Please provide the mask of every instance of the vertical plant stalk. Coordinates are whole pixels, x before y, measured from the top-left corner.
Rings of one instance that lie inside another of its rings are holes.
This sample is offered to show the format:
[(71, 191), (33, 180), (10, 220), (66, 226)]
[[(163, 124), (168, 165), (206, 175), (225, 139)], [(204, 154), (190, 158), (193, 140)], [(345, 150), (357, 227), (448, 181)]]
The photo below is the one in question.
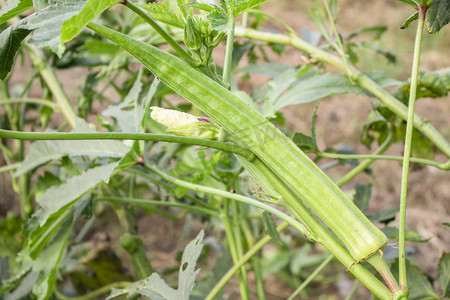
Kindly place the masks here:
[(23, 44), (29, 55), (31, 59), (33, 64), (39, 72), (46, 84), (49, 88), (57, 103), (60, 108), (63, 115), (66, 120), (73, 129), (75, 126), (77, 116), (71, 105), (69, 100), (65, 93), (54, 72), (49, 65), (45, 62), (41, 56), (41, 52), (36, 47), (27, 44)]
[(232, 12), (228, 12), (231, 14), (229, 21), (230, 25), (230, 28), (228, 32), (227, 39), (225, 58), (224, 64), (223, 75), (223, 80), (228, 84), (226, 85), (230, 86), (231, 72), (232, 62), (233, 42), (234, 42), (235, 20), (231, 13)]
[(410, 95), (409, 99), (408, 114), (406, 129), (405, 144), (404, 150), (402, 171), (401, 190), (400, 200), (399, 239), (399, 281), (401, 289), (407, 291), (406, 260), (405, 244), (406, 232), (406, 216), (407, 194), (408, 180), (410, 160), (411, 151), (412, 135), (414, 127), (414, 116), (417, 87), (420, 53), (425, 17), (426, 8), (421, 6), (419, 9), (419, 17), (415, 41), (413, 62), (411, 78)]
[[(225, 198), (223, 211), (222, 215), (224, 216), (221, 219), (224, 225), (226, 237), (230, 251), (231, 256), (234, 263), (238, 262), (243, 255), (239, 251), (238, 239), (234, 237), (236, 237), (236, 232), (232, 229), (234, 229), (229, 215), (230, 207), (230, 200)], [(239, 286), (241, 297), (241, 299), (245, 300), (249, 300), (248, 286), (248, 282), (247, 273), (244, 265), (242, 265), (239, 270), (238, 276), (239, 278)]]

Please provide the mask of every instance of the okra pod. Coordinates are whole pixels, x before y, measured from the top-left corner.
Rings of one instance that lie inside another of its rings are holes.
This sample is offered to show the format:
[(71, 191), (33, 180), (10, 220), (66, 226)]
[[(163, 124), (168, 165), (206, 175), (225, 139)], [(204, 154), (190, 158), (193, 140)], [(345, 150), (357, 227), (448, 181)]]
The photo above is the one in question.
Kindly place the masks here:
[[(242, 101), (232, 93), (217, 83), (186, 63), (172, 55), (148, 44), (136, 40), (110, 29), (90, 22), (88, 27), (116, 43), (140, 61), (161, 80), (179, 94), (196, 105), (250, 149), (296, 193), (302, 200), (336, 235), (342, 242), (356, 261), (363, 260), (383, 247), (387, 241), (385, 235), (368, 220), (364, 215), (330, 179), (287, 137), (260, 114)], [(294, 203), (287, 203), (295, 207)]]

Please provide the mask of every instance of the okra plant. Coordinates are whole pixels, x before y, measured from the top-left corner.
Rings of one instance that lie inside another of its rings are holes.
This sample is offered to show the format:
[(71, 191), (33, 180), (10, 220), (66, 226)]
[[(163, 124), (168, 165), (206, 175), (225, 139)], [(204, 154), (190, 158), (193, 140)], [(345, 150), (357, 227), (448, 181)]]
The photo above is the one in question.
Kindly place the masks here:
[[(419, 72), (420, 49), (425, 23), (429, 33), (437, 33), (450, 21), (450, 2), (445, 0), (399, 1), (414, 9), (414, 13), (402, 24), (403, 29), (418, 21), (410, 81), (403, 82), (391, 79), (382, 71), (361, 72), (353, 66), (358, 61), (358, 48), (369, 48), (393, 61), (393, 54), (368, 42), (355, 42), (355, 36), (374, 31), (379, 39), (386, 27), (362, 28), (346, 36), (339, 32), (337, 0), (315, 2), (310, 15), (319, 32), (305, 32), (302, 40), (295, 29), (260, 8), (268, 0), (178, 1), (145, 2), (90, 0), (86, 1), (8, 0), (0, 11), (0, 77), (2, 81), (1, 148), (5, 165), (0, 170), (11, 174), (12, 187), (20, 200), (20, 217), (11, 213), (2, 219), (0, 294), (7, 299), (26, 297), (69, 299), (90, 299), (109, 293), (108, 299), (217, 299), (228, 298), (231, 288), (223, 289), (235, 274), (239, 299), (269, 299), (264, 275), (271, 269), (261, 248), (272, 240), (279, 254), (275, 259), (283, 270), (290, 262), (290, 275), (301, 276), (299, 262), (315, 242), (327, 249), (311, 266), (318, 268), (301, 280), (283, 278), (296, 289), (289, 297), (308, 296), (305, 288), (335, 257), (357, 280), (347, 299), (351, 298), (360, 282), (378, 299), (443, 299), (449, 296), (449, 254), (442, 254), (437, 278), (441, 290), (436, 292), (426, 275), (406, 259), (406, 241), (425, 242), (419, 234), (406, 229), (406, 204), (409, 167), (412, 162), (448, 171), (450, 164), (433, 161), (435, 150), (450, 158), (450, 144), (433, 125), (415, 114), (415, 100), (419, 97), (442, 97), (448, 94), (450, 79), (448, 68), (438, 72)], [(316, 101), (329, 95), (353, 93), (376, 99), (364, 127), (361, 142), (369, 148), (376, 141), (381, 146), (371, 155), (344, 154), (339, 151), (320, 151), (316, 139), (316, 111), (312, 117), (312, 135), (290, 132), (283, 127), (282, 107)], [(196, 270), (197, 259), (205, 265), (203, 231), (185, 248), (178, 267), (165, 274), (178, 270), (178, 279), (166, 283), (151, 261), (142, 232), (151, 229), (138, 227), (142, 211), (193, 224), (193, 218), (216, 234), (206, 249), (223, 253), (222, 260), (231, 260), (232, 267), (226, 270), (206, 265)], [(402, 171), (399, 227), (376, 227), (375, 222), (390, 223), (399, 209), (389, 209), (372, 215), (366, 214), (371, 185), (357, 185), (353, 201), (341, 187), (362, 172), (370, 172), (370, 165), (377, 159), (402, 161)], [(106, 257), (108, 251), (90, 247), (89, 238), (111, 212), (119, 219), (120, 236), (115, 240), (133, 267), (131, 274), (122, 272), (120, 260)], [(75, 67), (86, 67), (86, 81), (75, 106), (66, 93), (54, 70)], [(291, 65), (257, 64), (259, 53), (266, 60), (267, 47), (280, 54), (288, 44), (308, 57)], [(18, 57), (29, 57), (33, 68), (32, 76), (18, 94), (9, 84)], [(266, 86), (248, 94), (238, 88), (236, 72), (262, 73), (271, 77)], [(336, 158), (341, 163), (350, 162), (355, 167), (336, 183), (327, 175), (325, 166), (318, 163), (325, 158)], [(382, 155), (394, 142), (404, 141), (404, 155), (400, 157)], [(265, 18), (279, 23), (286, 33), (262, 30)], [(30, 97), (30, 87), (35, 80), (42, 86), (42, 100)], [(399, 243), (396, 261), (386, 259), (396, 239)], [(220, 46), (224, 51), (223, 64), (216, 64), (214, 50)], [(58, 132), (44, 131), (50, 124), (59, 124)], [(122, 101), (113, 101), (106, 91), (114, 91)], [(326, 64), (338, 69), (342, 73), (327, 73)], [(37, 109), (39, 118), (30, 117), (27, 111)], [(188, 101), (179, 105), (172, 93)], [(95, 111), (94, 103), (101, 103), (102, 112)], [(288, 227), (296, 233), (280, 235)], [(62, 114), (64, 122), (51, 117)], [(249, 65), (238, 68), (245, 58)], [(303, 245), (297, 254), (294, 245)]]

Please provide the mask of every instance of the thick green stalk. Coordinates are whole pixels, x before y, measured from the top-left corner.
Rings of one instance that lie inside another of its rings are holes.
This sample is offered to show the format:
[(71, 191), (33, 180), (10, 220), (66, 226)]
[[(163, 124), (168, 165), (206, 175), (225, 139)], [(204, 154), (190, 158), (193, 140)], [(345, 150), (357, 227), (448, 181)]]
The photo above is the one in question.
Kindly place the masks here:
[(400, 206), (399, 233), (399, 278), (400, 288), (403, 290), (408, 291), (406, 271), (406, 254), (405, 250), (406, 232), (406, 212), (407, 196), (408, 178), (410, 161), (412, 137), (415, 114), (414, 115), (417, 86), (422, 36), (425, 19), (426, 8), (420, 6), (419, 11), (419, 17), (415, 41), (413, 62), (411, 78), (410, 95), (409, 99), (408, 114), (403, 160), (401, 185)]
[(130, 1), (125, 1), (125, 6), (126, 6), (142, 18), (159, 33), (164, 40), (182, 57), (185, 61), (194, 66), (199, 66), (200, 62), (193, 59), (189, 53), (184, 50), (157, 22), (144, 10), (136, 5)]
[(0, 138), (6, 138), (22, 140), (136, 140), (155, 141), (179, 143), (202, 146), (235, 153), (243, 156), (250, 160), (254, 159), (254, 154), (249, 150), (240, 146), (227, 143), (204, 139), (185, 137), (172, 135), (160, 134), (132, 133), (107, 132), (91, 133), (84, 133), (60, 132), (56, 133), (40, 132), (24, 132), (4, 130), (0, 129)]
[[(350, 77), (356, 84), (365, 89), (376, 97), (389, 109), (404, 120), (407, 120), (408, 108), (401, 102), (380, 86), (366, 75), (353, 68), (347, 69), (344, 63), (337, 57), (304, 41), (297, 37), (293, 37), (281, 34), (266, 32), (245, 28), (236, 28), (235, 35), (241, 37), (275, 43), (290, 45), (304, 52), (313, 58), (331, 65), (342, 71)], [(414, 127), (419, 131), (430, 139), (447, 157), (450, 157), (450, 144), (431, 124), (428, 120), (425, 120), (416, 115), (414, 117)]]
[(287, 300), (293, 300), (309, 283), (323, 270), (334, 257), (334, 255), (329, 255), (314, 271), (314, 272), (309, 275), (307, 279), (303, 281), (301, 285), (293, 292)]
[(76, 117), (77, 117), (71, 105), (69, 100), (64, 91), (61, 85), (57, 79), (55, 74), (51, 67), (47, 64), (41, 56), (41, 52), (36, 47), (27, 44), (23, 44), (23, 46), (27, 51), (31, 59), (34, 66), (39, 72), (48, 87), (52, 93), (57, 103), (60, 108), (62, 113), (66, 120), (73, 129), (75, 127)]

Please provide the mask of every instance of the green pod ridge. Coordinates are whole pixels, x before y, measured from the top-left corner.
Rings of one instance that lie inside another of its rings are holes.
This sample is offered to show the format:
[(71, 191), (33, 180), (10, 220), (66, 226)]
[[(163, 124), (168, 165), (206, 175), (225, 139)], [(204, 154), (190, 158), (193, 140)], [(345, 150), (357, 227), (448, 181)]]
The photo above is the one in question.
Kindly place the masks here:
[(196, 105), (245, 144), (249, 148), (299, 196), (308, 208), (312, 210), (336, 235), (343, 243), (356, 261), (363, 260), (384, 246), (387, 241), (386, 236), (367, 219), (364, 215), (330, 179), (288, 138), (260, 114), (252, 109), (232, 93), (184, 62), (170, 54), (142, 42), (134, 40), (111, 29), (96, 24), (90, 23), (88, 27), (115, 42), (135, 57), (166, 84), (178, 93)]

